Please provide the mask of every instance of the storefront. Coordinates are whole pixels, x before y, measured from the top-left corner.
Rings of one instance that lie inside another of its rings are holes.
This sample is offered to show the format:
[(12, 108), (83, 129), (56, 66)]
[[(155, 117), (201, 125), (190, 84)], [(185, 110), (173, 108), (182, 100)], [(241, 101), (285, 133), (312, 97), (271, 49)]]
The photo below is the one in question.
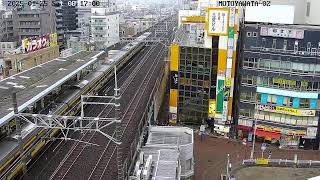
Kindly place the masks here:
[(246, 139), (248, 139), (248, 141), (251, 141), (252, 138), (250, 137), (252, 137), (253, 129), (252, 127), (241, 125), (236, 125), (236, 129), (238, 133), (237, 135), (238, 139), (242, 139), (241, 140), (245, 138)]
[(299, 148), (302, 137), (307, 135), (307, 130), (299, 129), (301, 130), (294, 129), (290, 129), (261, 125), (257, 125), (256, 135), (264, 140), (269, 141), (274, 144), (278, 144), (280, 148)]

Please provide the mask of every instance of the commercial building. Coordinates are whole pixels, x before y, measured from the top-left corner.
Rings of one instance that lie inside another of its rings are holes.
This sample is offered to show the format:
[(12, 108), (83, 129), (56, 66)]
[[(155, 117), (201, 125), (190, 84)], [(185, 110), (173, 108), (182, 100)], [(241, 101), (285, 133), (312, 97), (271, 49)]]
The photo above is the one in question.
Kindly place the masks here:
[[(29, 69), (38, 65), (59, 57), (59, 47), (57, 44), (57, 36), (55, 33), (50, 35), (41, 36), (41, 38), (31, 40), (25, 39), (23, 40), (23, 44), (17, 49), (13, 51), (9, 51), (5, 53), (3, 58), (4, 62), (4, 77), (7, 77), (28, 69)], [(42, 46), (36, 46), (38, 42), (41, 42)]]
[(78, 21), (77, 6), (73, 6), (67, 5), (71, 1), (63, 0), (60, 2), (64, 5), (57, 5), (59, 6), (55, 7), (56, 13), (56, 27), (58, 35), (58, 42), (60, 50), (65, 49), (67, 44), (67, 40), (64, 35), (64, 34), (72, 30), (76, 30), (78, 26)]
[[(320, 27), (307, 25), (307, 23), (315, 24), (319, 24), (320, 21), (316, 22), (314, 18), (309, 19), (313, 11), (310, 11), (310, 4), (316, 1), (305, 1), (304, 7), (308, 7), (305, 16), (303, 14), (298, 21), (296, 15), (299, 10), (297, 6), (293, 5), (282, 5), (282, 7), (294, 7), (292, 8), (284, 8), (282, 12), (273, 14), (278, 7), (272, 7), (267, 10), (262, 10), (258, 17), (250, 12), (246, 14), (246, 23), (241, 29), (242, 52), (239, 57), (240, 62), (239, 90), (239, 100), (237, 106), (237, 127), (239, 137), (251, 140), (256, 126), (256, 134), (259, 139), (268, 140), (283, 147), (297, 148), (302, 147), (309, 149), (318, 149), (319, 145), (319, 120), (320, 98), (319, 94), (320, 90)], [(300, 22), (305, 17), (305, 25), (294, 25), (295, 22)], [(280, 13), (287, 14), (286, 18), (278, 18)], [(264, 24), (260, 22), (267, 23), (265, 17), (270, 20), (269, 24)]]
[(199, 124), (208, 119), (215, 119), (215, 130), (220, 133), (224, 134), (228, 134), (233, 118), (233, 92), (236, 58), (236, 45), (238, 37), (238, 29), (239, 19), (238, 10), (234, 8), (226, 8), (222, 7), (216, 8), (210, 8), (206, 11), (207, 7), (215, 7), (215, 2), (208, 2), (199, 1), (197, 9), (189, 10), (183, 10), (179, 12), (179, 28), (175, 39), (175, 43), (171, 47), (171, 61), (170, 68), (171, 72), (170, 107), (170, 122), (175, 124), (177, 121), (184, 124)]

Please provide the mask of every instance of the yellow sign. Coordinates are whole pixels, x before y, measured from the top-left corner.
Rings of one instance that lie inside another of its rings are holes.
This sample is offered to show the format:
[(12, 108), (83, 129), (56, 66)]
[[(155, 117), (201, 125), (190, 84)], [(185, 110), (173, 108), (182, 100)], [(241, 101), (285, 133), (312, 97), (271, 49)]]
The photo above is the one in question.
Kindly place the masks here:
[[(284, 86), (286, 85), (292, 87), (296, 87), (298, 85), (296, 80), (291, 80), (279, 78), (273, 78), (273, 84), (278, 84)], [(308, 82), (306, 81), (301, 81), (301, 87), (306, 87), (308, 86)]]
[(226, 82), (225, 82), (227, 87), (230, 87), (231, 85), (231, 79), (228, 77), (226, 77)]
[(51, 33), (50, 36), (50, 46), (54, 46), (58, 45), (57, 38), (57, 33)]
[(278, 113), (291, 115), (296, 116), (314, 116), (316, 115), (316, 111), (314, 110), (296, 109), (288, 107), (280, 106), (262, 105), (258, 105), (258, 110), (260, 110), (270, 112), (274, 112)]
[(208, 8), (208, 15), (207, 20), (206, 27), (208, 34), (208, 35), (215, 36), (227, 36), (228, 34), (229, 15), (229, 8)]
[(259, 165), (268, 165), (269, 161), (267, 160), (269, 159), (260, 158), (256, 159), (256, 164)]
[(257, 125), (257, 129), (260, 129), (264, 131), (278, 133), (289, 135), (292, 135), (301, 136), (306, 134), (306, 131), (300, 130), (286, 129), (273, 127), (261, 125)]
[(300, 111), (299, 109), (295, 109), (281, 106), (276, 106), (275, 112), (280, 113), (286, 114), (293, 115), (297, 116), (300, 115)]
[(216, 110), (216, 103), (214, 99), (210, 99), (209, 102), (209, 104), (208, 117), (213, 118), (215, 116)]
[(185, 16), (187, 17), (182, 17), (181, 21), (182, 23), (182, 24), (197, 23), (205, 23), (206, 21), (205, 22), (205, 17), (203, 16)]

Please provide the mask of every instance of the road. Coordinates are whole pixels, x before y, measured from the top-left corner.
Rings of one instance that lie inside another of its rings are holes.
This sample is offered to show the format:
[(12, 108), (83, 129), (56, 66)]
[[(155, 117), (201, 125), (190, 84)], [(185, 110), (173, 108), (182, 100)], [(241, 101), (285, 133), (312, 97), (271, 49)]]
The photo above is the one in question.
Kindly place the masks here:
[[(195, 133), (194, 149), (195, 165), (195, 180), (220, 180), (220, 174), (225, 172), (227, 161), (227, 154), (231, 154), (230, 155), (231, 162), (233, 167), (240, 163), (242, 159), (249, 159), (250, 155), (251, 148), (241, 144), (240, 142), (229, 141), (229, 140), (217, 138), (207, 136), (203, 142), (200, 142), (199, 134)], [(286, 150), (280, 150), (273, 148), (272, 151), (272, 159), (294, 159), (294, 154), (298, 154), (298, 159), (303, 160), (320, 160), (320, 151)], [(261, 158), (261, 154), (260, 147), (262, 146), (257, 145), (257, 152), (254, 154), (258, 154)]]

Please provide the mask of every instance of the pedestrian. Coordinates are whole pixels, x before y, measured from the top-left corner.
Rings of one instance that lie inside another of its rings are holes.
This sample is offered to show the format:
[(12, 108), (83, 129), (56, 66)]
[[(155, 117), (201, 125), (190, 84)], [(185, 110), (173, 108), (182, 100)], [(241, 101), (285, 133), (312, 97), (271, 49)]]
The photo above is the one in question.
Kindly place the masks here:
[(200, 127), (200, 134), (201, 142), (204, 140), (205, 136), (205, 126), (203, 123)]
[(271, 149), (269, 152), (268, 159), (271, 159), (272, 151), (271, 153)]

